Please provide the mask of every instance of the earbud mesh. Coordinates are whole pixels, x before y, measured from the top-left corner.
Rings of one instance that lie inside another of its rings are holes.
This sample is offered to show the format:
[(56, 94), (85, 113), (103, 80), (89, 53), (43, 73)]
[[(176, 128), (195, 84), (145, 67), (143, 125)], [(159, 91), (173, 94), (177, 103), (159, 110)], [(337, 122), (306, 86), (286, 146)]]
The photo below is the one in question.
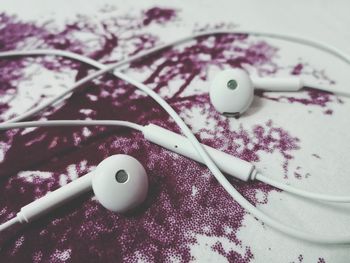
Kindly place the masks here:
[(117, 182), (120, 183), (125, 183), (128, 179), (128, 175), (126, 171), (124, 170), (120, 170), (116, 173), (115, 177)]

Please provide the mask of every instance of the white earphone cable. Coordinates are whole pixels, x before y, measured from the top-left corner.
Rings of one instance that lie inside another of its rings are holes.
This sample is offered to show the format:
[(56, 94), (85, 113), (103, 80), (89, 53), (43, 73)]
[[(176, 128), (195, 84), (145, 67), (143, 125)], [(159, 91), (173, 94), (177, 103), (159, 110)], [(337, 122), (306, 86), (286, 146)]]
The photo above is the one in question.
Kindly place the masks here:
[(329, 202), (344, 203), (349, 203), (350, 201), (350, 196), (337, 196), (329, 195), (314, 193), (307, 191), (302, 190), (279, 182), (269, 178), (259, 173), (258, 172), (255, 178), (255, 179), (277, 188), (295, 195), (310, 199), (318, 200), (323, 201)]
[[(0, 130), (14, 129), (19, 128), (37, 127), (76, 126), (121, 126), (126, 127), (137, 130), (142, 132), (144, 126), (142, 126), (132, 122), (116, 120), (51, 120), (47, 121), (34, 121), (26, 122), (10, 123), (0, 124)], [(336, 196), (320, 194), (302, 190), (295, 188), (266, 177), (259, 173), (257, 173), (254, 179), (258, 180), (265, 183), (290, 193), (307, 198), (312, 199), (330, 202), (349, 203), (350, 201), (350, 196)]]
[(207, 166), (219, 182), (235, 201), (239, 204), (246, 210), (263, 222), (280, 231), (296, 238), (316, 243), (329, 244), (345, 244), (350, 243), (350, 236), (342, 237), (327, 237), (314, 234), (310, 234), (285, 225), (268, 216), (259, 210), (245, 199), (230, 183), (225, 177), (212, 160), (188, 127), (180, 117), (166, 101), (162, 99), (159, 95), (142, 83), (135, 80), (120, 72), (115, 72), (114, 74), (125, 81), (134, 85), (157, 101), (162, 108), (171, 116), (184, 134), (189, 140), (198, 153), (204, 161)]
[(140, 131), (142, 131), (143, 126), (137, 124), (132, 122), (116, 120), (54, 120), (52, 121), (34, 121), (28, 122), (8, 123), (0, 124), (0, 130), (14, 129), (18, 128), (39, 127), (45, 127), (66, 126), (119, 126), (131, 128)]
[[(21, 128), (38, 127), (52, 127), (61, 126), (59, 127), (66, 126), (120, 126), (129, 128), (137, 130), (142, 132), (143, 126), (137, 124), (132, 122), (127, 121), (115, 120), (55, 120), (53, 121), (33, 121), (29, 122), (9, 123), (5, 123), (0, 125), (0, 130), (4, 130)], [(19, 221), (18, 217), (16, 216), (0, 225), (0, 232), (1, 232), (15, 224), (17, 224)]]
[[(103, 74), (118, 68), (161, 50), (192, 40), (198, 37), (211, 35), (224, 34), (248, 34), (256, 36), (268, 37), (278, 39), (286, 40), (314, 47), (331, 54), (341, 59), (350, 65), (350, 57), (338, 49), (327, 44), (302, 37), (299, 37), (285, 34), (253, 31), (251, 30), (216, 30), (197, 33), (150, 49), (116, 63), (107, 66), (87, 57), (70, 52), (58, 50), (45, 49), (39, 50), (17, 51), (10, 51), (0, 52), (0, 58), (29, 55), (54, 55), (61, 56), (83, 62), (100, 69), (94, 73), (83, 78), (77, 82), (70, 88), (46, 102), (18, 116), (6, 121), (7, 122), (17, 122), (34, 115), (48, 107), (59, 101), (79, 87)], [(335, 91), (337, 93), (345, 94), (346, 96), (350, 96), (350, 93)], [(333, 90), (325, 90), (331, 92)]]
[(17, 217), (14, 217), (9, 220), (0, 225), (0, 232), (3, 231), (8, 228), (18, 223), (19, 222)]
[(326, 92), (330, 92), (340, 96), (349, 97), (350, 97), (350, 94), (346, 92), (332, 89), (333, 90), (331, 90), (323, 85), (319, 83), (316, 81), (307, 80), (303, 79), (302, 82), (304, 87), (309, 87), (313, 88), (317, 90), (325, 91)]
[[(206, 164), (209, 169), (224, 188), (241, 206), (263, 222), (280, 231), (294, 237), (312, 242), (326, 244), (345, 244), (350, 243), (350, 236), (342, 237), (331, 237), (321, 236), (314, 234), (310, 234), (285, 225), (268, 216), (259, 210), (250, 203), (231, 185), (218, 168), (184, 122), (168, 103), (152, 90), (142, 83), (135, 80), (120, 72), (114, 72), (114, 75), (136, 86), (157, 101), (161, 107), (163, 107), (175, 121), (182, 131), (189, 140)], [(304, 39), (285, 35), (246, 31), (224, 31), (219, 32), (210, 32), (202, 33), (173, 42), (173, 43), (161, 46), (148, 51), (148, 55), (162, 49), (193, 38), (199, 36), (213, 34), (234, 33), (249, 34), (261, 36), (266, 36), (275, 38), (291, 40), (297, 42), (317, 47), (341, 58), (350, 64), (350, 59), (340, 51), (327, 45)], [(106, 67), (101, 63), (101, 70), (91, 75), (86, 77), (78, 82), (72, 88), (56, 97), (46, 104), (16, 118), (10, 120), (7, 122), (14, 122), (26, 118), (35, 114), (60, 99), (74, 90), (74, 89), (100, 75), (113, 69), (147, 55), (145, 51), (136, 58), (132, 57), (127, 60)]]

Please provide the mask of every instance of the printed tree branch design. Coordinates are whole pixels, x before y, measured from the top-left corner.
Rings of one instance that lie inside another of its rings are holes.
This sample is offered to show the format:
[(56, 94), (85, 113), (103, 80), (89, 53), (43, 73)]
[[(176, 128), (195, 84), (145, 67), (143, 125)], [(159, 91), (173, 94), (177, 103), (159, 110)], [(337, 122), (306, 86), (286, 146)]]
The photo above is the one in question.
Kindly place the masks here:
[[(32, 262), (73, 262), (120, 261), (135, 262), (140, 259), (153, 262), (177, 259), (184, 262), (192, 260), (190, 245), (196, 243), (196, 235), (227, 238), (236, 245), (243, 245), (236, 235), (241, 226), (245, 212), (222, 188), (204, 166), (145, 141), (141, 134), (122, 128), (91, 127), (87, 128), (42, 128), (8, 131), (1, 134), (0, 193), (1, 221), (11, 217), (25, 204), (55, 189), (88, 171), (109, 155), (123, 153), (133, 155), (145, 166), (150, 178), (150, 192), (145, 205), (128, 215), (115, 215), (105, 210), (88, 194), (32, 224), (24, 230), (17, 230), (9, 236), (0, 238), (3, 245), (0, 253), (1, 261), (27, 261), (30, 254)], [(210, 67), (243, 67), (250, 64), (263, 74), (275, 74), (280, 67), (273, 61), (279, 50), (265, 42), (243, 34), (200, 37), (190, 43), (164, 50), (133, 63), (130, 70), (150, 72), (144, 82), (165, 98), (192, 128), (196, 126), (195, 113), (199, 112), (205, 125), (195, 133), (202, 142), (249, 161), (258, 162), (260, 153), (280, 152), (284, 159), (282, 164), (286, 176), (289, 162), (293, 157), (292, 152), (299, 149), (299, 140), (280, 127), (275, 127), (272, 120), (249, 128), (242, 126), (237, 130), (231, 130), (228, 120), (217, 114), (210, 105), (206, 89), (197, 84), (197, 89), (190, 89), (192, 82), (204, 83)], [(41, 26), (31, 22), (21, 22), (18, 18), (0, 14), (0, 50), (47, 48), (61, 49), (83, 54), (105, 63), (111, 63), (157, 45), (161, 41), (155, 36), (144, 32), (147, 27), (155, 24), (162, 26), (179, 19), (176, 10), (155, 7), (137, 15), (132, 14), (115, 16), (113, 7), (106, 7), (100, 10), (103, 19), (96, 21), (80, 14), (74, 21), (68, 21), (63, 29), (56, 28), (53, 21)], [(154, 123), (178, 132), (177, 127), (154, 101), (131, 86), (106, 74), (83, 87), (61, 103), (35, 118), (55, 119), (123, 119), (142, 124)], [(42, 71), (27, 74), (24, 69), (36, 64), (59, 75), (69, 71), (78, 80), (94, 70), (88, 66), (64, 58), (36, 57), (0, 60), (0, 116), (3, 121), (4, 116), (10, 109), (9, 102), (18, 99), (19, 83)], [(265, 203), (272, 188), (260, 183), (248, 184), (230, 179), (237, 189), (254, 205)], [(227, 252), (219, 241), (212, 246), (213, 251), (223, 255), (233, 262), (250, 262), (254, 256), (248, 246), (243, 255), (232, 250)], [(289, 98), (289, 102), (308, 103), (324, 107), (333, 100), (331, 95), (309, 90), (305, 101)], [(38, 101), (32, 101), (31, 108), (48, 98), (44, 89)], [(263, 202), (256, 197), (257, 191), (264, 194)], [(293, 74), (299, 74), (302, 67), (298, 65)], [(20, 114), (20, 109), (14, 109), (13, 115)], [(271, 99), (264, 92), (261, 97)], [(81, 41), (82, 32), (86, 39)], [(55, 84), (48, 84), (48, 89)]]

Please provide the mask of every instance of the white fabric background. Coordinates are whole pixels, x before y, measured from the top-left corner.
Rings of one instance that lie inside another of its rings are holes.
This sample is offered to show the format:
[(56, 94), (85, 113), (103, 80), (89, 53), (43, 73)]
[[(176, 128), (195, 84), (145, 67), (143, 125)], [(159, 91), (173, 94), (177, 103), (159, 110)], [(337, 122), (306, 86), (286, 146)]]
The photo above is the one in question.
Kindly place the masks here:
[[(78, 13), (93, 14), (96, 8), (106, 3), (117, 5), (119, 10), (141, 9), (153, 6), (162, 6), (180, 9), (181, 19), (174, 28), (169, 27), (158, 32), (164, 43), (190, 33), (196, 24), (203, 25), (223, 22), (236, 24), (239, 29), (251, 29), (292, 34), (319, 40), (335, 46), (350, 54), (350, 18), (349, 14), (350, 2), (345, 0), (331, 1), (304, 1), (250, 0), (246, 1), (228, 0), (156, 1), (96, 1), (63, 1), (36, 1), (2, 0), (0, 4), (0, 12), (17, 15), (22, 19), (42, 21), (53, 18), (57, 24)], [(349, 165), (350, 153), (350, 120), (349, 116), (350, 100), (344, 98), (344, 104), (331, 105), (334, 112), (331, 116), (322, 113), (323, 109), (317, 107), (275, 102), (258, 99), (254, 102), (253, 109), (244, 117), (232, 122), (233, 129), (242, 123), (246, 125), (253, 124), (255, 120), (273, 119), (274, 123), (285, 128), (300, 139), (301, 149), (290, 164), (291, 170), (302, 165), (304, 172), (312, 175), (306, 180), (298, 180), (289, 175), (288, 182), (292, 185), (313, 191), (343, 195), (349, 194), (350, 182)], [(328, 263), (345, 263), (350, 261), (350, 246), (322, 246), (299, 241), (277, 232), (253, 219), (250, 215), (246, 215), (244, 224), (248, 226), (240, 231), (239, 236), (244, 246), (250, 246), (254, 257), (253, 262), (320, 262), (318, 258), (323, 258)], [(284, 222), (315, 233), (331, 235), (346, 235), (350, 233), (350, 205), (331, 205), (327, 206), (323, 203), (306, 201), (282, 192), (270, 192), (268, 204), (258, 207), (268, 214)], [(267, 40), (281, 48), (281, 63), (294, 63), (301, 57), (317, 68), (324, 69), (331, 78), (337, 81), (335, 88), (350, 91), (350, 66), (328, 55), (313, 49), (283, 41)], [(198, 244), (192, 248), (192, 254), (201, 262), (225, 262), (226, 260), (213, 251), (203, 243), (215, 243), (215, 239), (202, 236), (198, 236)], [(275, 160), (280, 158), (279, 153), (260, 157), (261, 161), (257, 164), (266, 174), (279, 180), (282, 171), (280, 166), (275, 165)], [(310, 158), (312, 153), (318, 153), (323, 159)], [(303, 255), (303, 261), (298, 260), (299, 253)], [(235, 246), (227, 241), (227, 247)], [(310, 109), (313, 114), (307, 114)]]

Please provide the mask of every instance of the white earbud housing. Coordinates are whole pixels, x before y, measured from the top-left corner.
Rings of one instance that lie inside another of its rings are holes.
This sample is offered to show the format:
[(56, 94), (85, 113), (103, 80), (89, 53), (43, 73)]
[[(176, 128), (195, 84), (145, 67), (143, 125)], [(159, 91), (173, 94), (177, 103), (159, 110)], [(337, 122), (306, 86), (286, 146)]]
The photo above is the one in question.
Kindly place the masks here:
[(135, 207), (140, 204), (145, 200), (148, 190), (148, 178), (145, 170), (141, 164), (134, 158), (127, 155), (119, 154), (108, 157), (97, 166), (95, 170), (48, 194), (36, 200), (21, 208), (16, 217), (11, 220), (7, 224), (0, 226), (0, 231), (8, 226), (17, 222), (24, 223), (28, 223), (71, 200), (92, 188), (99, 202), (106, 208), (114, 212), (125, 212)]
[(225, 116), (234, 117), (238, 116), (247, 110), (251, 104), (253, 100), (254, 94), (254, 89), (253, 84), (248, 74), (244, 70), (240, 69), (227, 69), (217, 74), (213, 80), (211, 84), (209, 93), (211, 102), (217, 111), (225, 115)]
[(137, 159), (127, 155), (119, 154), (108, 157), (104, 160), (96, 167), (92, 180), (92, 188), (99, 202), (106, 208), (114, 212), (125, 212), (135, 207), (140, 204), (145, 200), (148, 190), (148, 178), (145, 169)]

